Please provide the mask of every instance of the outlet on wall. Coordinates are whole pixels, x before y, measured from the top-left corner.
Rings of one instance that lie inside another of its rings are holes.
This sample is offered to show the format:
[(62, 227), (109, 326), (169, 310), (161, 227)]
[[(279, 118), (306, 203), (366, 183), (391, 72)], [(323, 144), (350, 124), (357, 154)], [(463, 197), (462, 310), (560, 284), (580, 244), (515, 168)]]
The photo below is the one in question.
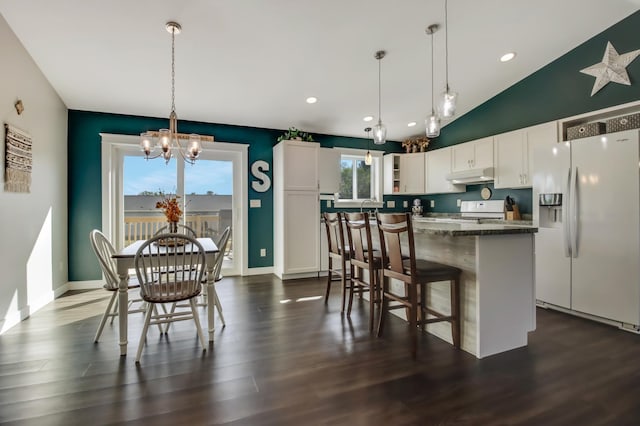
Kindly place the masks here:
[(395, 208), (395, 202), (394, 200), (391, 200), (387, 201), (387, 208)]
[(403, 203), (403, 207), (406, 208), (408, 207), (408, 201), (404, 200)]
[(266, 248), (261, 248), (260, 251), (260, 257), (266, 257)]
[(435, 207), (435, 200), (430, 200), (430, 207), (433, 208)]
[(329, 208), (333, 205), (332, 204), (331, 200), (326, 200), (326, 207), (330, 207)]
[(461, 205), (461, 199), (457, 199), (457, 206), (460, 207)]

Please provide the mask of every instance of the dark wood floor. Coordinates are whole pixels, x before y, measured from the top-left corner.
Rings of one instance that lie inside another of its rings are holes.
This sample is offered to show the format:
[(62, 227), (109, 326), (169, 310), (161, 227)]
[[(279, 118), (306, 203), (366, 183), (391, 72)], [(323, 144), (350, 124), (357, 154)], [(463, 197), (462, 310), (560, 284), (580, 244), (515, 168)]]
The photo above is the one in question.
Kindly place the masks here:
[(542, 425), (640, 425), (640, 336), (556, 312), (538, 309), (538, 326), (526, 348), (479, 360), (430, 335), (421, 336), (417, 362), (409, 356), (405, 322), (392, 317), (383, 338), (369, 337), (366, 302), (357, 304), (350, 320), (340, 316), (337, 290), (326, 308), (323, 302), (324, 280), (280, 281), (271, 276), (224, 279), (217, 287), (225, 310), (227, 328), (216, 328), (215, 343), (202, 353), (192, 322), (177, 323), (166, 338), (151, 328), (140, 367), (133, 363), (143, 316), (139, 314), (130, 319), (129, 356), (120, 358), (116, 338), (116, 325), (106, 327), (100, 344), (93, 344), (92, 339), (109, 295), (102, 290), (79, 292), (65, 295), (0, 337), (0, 423), (57, 425), (140, 424), (329, 425), (502, 425), (519, 424)]

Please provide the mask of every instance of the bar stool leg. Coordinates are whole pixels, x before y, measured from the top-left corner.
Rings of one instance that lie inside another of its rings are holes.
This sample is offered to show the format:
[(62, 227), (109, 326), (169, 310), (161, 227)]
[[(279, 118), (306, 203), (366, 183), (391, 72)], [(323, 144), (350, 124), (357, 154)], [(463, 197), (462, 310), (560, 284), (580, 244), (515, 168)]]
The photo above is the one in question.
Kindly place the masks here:
[(460, 312), (460, 279), (461, 278), (457, 277), (450, 282), (451, 290), (451, 314), (453, 318), (451, 322), (452, 336), (453, 344), (455, 348), (460, 348), (460, 331), (461, 327)]
[(380, 337), (382, 336), (384, 328), (384, 322), (388, 309), (388, 305), (389, 301), (385, 296), (385, 294), (388, 290), (388, 281), (383, 277), (382, 281), (381, 296), (380, 294), (381, 299), (381, 303), (380, 314), (378, 325), (377, 336)]
[(332, 260), (330, 256), (329, 257), (328, 262), (327, 283), (325, 298), (324, 304), (328, 304), (328, 301), (331, 287), (332, 273)]
[(410, 306), (407, 310), (409, 311), (409, 328), (411, 343), (411, 353), (413, 358), (415, 359), (417, 354), (417, 306), (417, 285), (410, 284), (408, 288), (408, 295)]

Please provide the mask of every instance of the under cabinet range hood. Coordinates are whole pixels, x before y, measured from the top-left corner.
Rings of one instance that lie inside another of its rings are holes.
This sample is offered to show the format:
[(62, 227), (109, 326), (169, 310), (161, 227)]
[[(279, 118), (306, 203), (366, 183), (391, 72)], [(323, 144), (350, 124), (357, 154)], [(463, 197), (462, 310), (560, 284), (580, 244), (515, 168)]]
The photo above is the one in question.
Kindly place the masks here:
[(471, 169), (449, 173), (446, 177), (447, 180), (455, 184), (464, 184), (481, 183), (494, 180), (494, 167), (489, 167), (485, 168), (481, 168)]

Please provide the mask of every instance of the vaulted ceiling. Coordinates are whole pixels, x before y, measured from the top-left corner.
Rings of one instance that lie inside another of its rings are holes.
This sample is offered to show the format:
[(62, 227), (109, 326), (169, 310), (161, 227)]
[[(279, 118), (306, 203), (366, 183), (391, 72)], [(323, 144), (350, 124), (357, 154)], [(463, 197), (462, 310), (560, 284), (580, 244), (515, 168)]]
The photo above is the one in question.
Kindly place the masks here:
[[(314, 133), (364, 137), (364, 116), (378, 117), (378, 65), (373, 53), (382, 48), (388, 52), (381, 64), (382, 120), (388, 128), (388, 139), (397, 140), (424, 132), (424, 119), (431, 109), (431, 64), (426, 26), (435, 23), (444, 26), (444, 0), (268, 0), (63, 0), (0, 0), (0, 12), (69, 108), (168, 118), (171, 103), (170, 82), (171, 36), (165, 31), (165, 21), (174, 20), (182, 24), (183, 32), (176, 37), (176, 110), (180, 119), (280, 129), (295, 126)], [(458, 117), (637, 10), (640, 0), (449, 0), (448, 12), (449, 85), (460, 94)], [(445, 86), (445, 32), (443, 28), (434, 35), (434, 79), (436, 98)], [(514, 60), (501, 64), (500, 55), (512, 51), (518, 53)], [(305, 98), (312, 96), (319, 98), (316, 104), (306, 104)], [(589, 78), (578, 71), (575, 78)]]

